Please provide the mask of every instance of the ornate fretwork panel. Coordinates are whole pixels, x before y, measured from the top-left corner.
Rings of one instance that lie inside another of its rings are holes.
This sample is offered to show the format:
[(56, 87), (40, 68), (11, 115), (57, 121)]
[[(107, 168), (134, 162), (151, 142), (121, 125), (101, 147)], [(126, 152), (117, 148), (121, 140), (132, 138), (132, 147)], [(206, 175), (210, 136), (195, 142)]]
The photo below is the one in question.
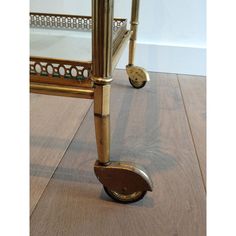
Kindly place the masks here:
[(81, 86), (85, 85), (86, 86), (92, 86), (92, 81), (90, 80), (91, 72), (91, 63), (80, 63), (82, 62), (77, 63), (73, 61), (58, 60), (54, 59), (38, 58), (30, 57), (30, 70), (31, 80), (33, 81), (49, 83), (62, 84), (68, 84)]
[[(78, 30), (83, 30), (88, 31), (92, 30), (92, 18), (88, 16), (68, 15), (59, 14), (39, 13), (30, 13), (30, 27), (42, 28), (57, 29)], [(113, 24), (113, 31), (114, 33), (122, 27), (127, 25), (127, 20), (123, 19), (114, 19)]]
[(69, 29), (76, 30), (74, 29), (87, 30), (91, 30), (92, 28), (92, 19), (89, 17), (83, 16), (79, 16), (55, 14), (34, 13), (30, 13), (30, 26), (32, 27), (43, 28), (47, 28), (56, 29), (54, 28), (61, 29)]

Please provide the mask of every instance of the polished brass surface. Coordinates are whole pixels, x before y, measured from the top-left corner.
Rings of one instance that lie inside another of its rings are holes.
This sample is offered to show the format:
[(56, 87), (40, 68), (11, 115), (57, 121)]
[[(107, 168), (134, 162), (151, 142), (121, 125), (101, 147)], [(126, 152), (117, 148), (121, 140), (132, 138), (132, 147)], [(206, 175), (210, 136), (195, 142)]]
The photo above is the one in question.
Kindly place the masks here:
[(95, 86), (94, 105), (94, 113), (101, 116), (108, 116), (110, 113), (110, 90), (111, 86), (110, 85), (106, 85), (102, 86), (97, 85)]
[(139, 21), (138, 23), (139, 17), (139, 13), (140, 1), (138, 0), (132, 0), (131, 17), (131, 31), (133, 32), (130, 39), (129, 50), (129, 65), (133, 65), (134, 63), (135, 52), (136, 46), (137, 33), (138, 27)]
[(92, 77), (92, 80), (94, 84), (101, 85), (110, 85), (113, 80), (113, 78), (111, 77)]
[(96, 137), (97, 147), (99, 164), (100, 163), (104, 165), (110, 161), (110, 116), (103, 116), (95, 115), (94, 120), (95, 121)]
[(123, 38), (116, 51), (113, 51), (112, 66), (112, 70), (113, 72), (115, 68), (118, 63), (121, 56), (124, 51), (124, 50), (127, 45), (128, 40), (129, 40), (131, 35), (131, 31), (126, 31), (126, 33), (123, 37)]
[(95, 125), (96, 139), (98, 155), (98, 159), (101, 163), (105, 164), (109, 162), (110, 160), (110, 85), (99, 85), (95, 84), (94, 93), (94, 115)]
[(148, 73), (144, 68), (136, 66), (127, 66), (126, 69), (128, 75), (131, 80), (137, 83), (141, 83), (146, 81), (150, 81), (150, 78)]
[(113, 51), (112, 30), (113, 26), (112, 25), (113, 20), (114, 2), (113, 0), (92, 0), (92, 16), (93, 21), (92, 40), (92, 79), (94, 82), (94, 106), (95, 126), (96, 138), (98, 154), (98, 159), (100, 163), (104, 165), (110, 161), (110, 94), (110, 85), (109, 85), (112, 80), (112, 57)]
[(135, 57), (136, 43), (138, 26), (140, 2), (139, 0), (132, 0), (131, 19), (131, 28), (132, 34), (130, 38), (129, 49), (129, 61), (127, 67), (126, 65), (126, 70), (131, 84), (134, 88), (139, 89), (145, 86), (146, 82), (150, 80), (148, 72), (143, 68), (142, 67), (134, 66), (134, 59)]
[(113, 48), (112, 35), (112, 29), (114, 2), (113, 0), (102, 0), (104, 1), (96, 0), (92, 0), (92, 14), (93, 18), (92, 43), (92, 78), (95, 83), (97, 78), (105, 80), (103, 81), (111, 80), (112, 70), (112, 55), (113, 51), (112, 46)]
[(112, 20), (114, 21), (112, 22), (117, 21), (117, 26), (115, 27), (119, 27), (118, 30), (114, 31), (114, 23), (113, 26), (113, 54), (114, 56), (114, 52), (118, 50), (117, 49), (121, 43), (121, 42), (127, 31), (127, 19), (126, 21), (122, 21), (122, 23), (120, 24), (118, 24), (118, 20), (120, 20), (116, 18), (116, 19)]
[(111, 162), (107, 166), (101, 165), (99, 161), (96, 161), (94, 169), (97, 177), (102, 184), (110, 190), (127, 195), (134, 194), (132, 193), (139, 192), (148, 191), (152, 191), (153, 187), (152, 181), (143, 168), (134, 163), (126, 162)]
[(88, 89), (76, 87), (65, 86), (48, 84), (37, 83), (31, 82), (30, 85), (30, 92), (40, 94), (51, 95), (60, 96), (71, 97), (80, 98), (93, 99), (94, 91), (92, 88)]

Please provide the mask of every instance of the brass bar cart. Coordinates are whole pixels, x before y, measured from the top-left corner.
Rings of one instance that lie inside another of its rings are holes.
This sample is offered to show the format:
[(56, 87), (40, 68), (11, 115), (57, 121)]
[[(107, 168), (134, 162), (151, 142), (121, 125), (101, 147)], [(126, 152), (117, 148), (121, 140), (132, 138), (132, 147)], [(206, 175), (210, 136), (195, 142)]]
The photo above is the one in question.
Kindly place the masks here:
[[(94, 99), (94, 117), (97, 147), (98, 155), (98, 159), (95, 163), (94, 170), (98, 180), (102, 183), (107, 194), (116, 201), (123, 203), (130, 203), (135, 202), (143, 198), (148, 191), (152, 191), (153, 187), (152, 181), (143, 168), (133, 163), (110, 161), (110, 91), (112, 79), (112, 74), (128, 42), (129, 42), (129, 61), (126, 69), (131, 85), (137, 89), (144, 87), (149, 78), (149, 76), (145, 69), (134, 65), (135, 50), (137, 34), (140, 0), (132, 0), (131, 21), (131, 28), (127, 29), (127, 19), (117, 19), (113, 17), (114, 7), (114, 0), (92, 0), (92, 17), (86, 16), (69, 15), (42, 13), (30, 13), (31, 38), (30, 53), (30, 91), (34, 93), (51, 95)], [(73, 45), (80, 45), (80, 52), (81, 58), (78, 59), (78, 55), (77, 48)], [(91, 58), (86, 56), (86, 51), (91, 50)]]

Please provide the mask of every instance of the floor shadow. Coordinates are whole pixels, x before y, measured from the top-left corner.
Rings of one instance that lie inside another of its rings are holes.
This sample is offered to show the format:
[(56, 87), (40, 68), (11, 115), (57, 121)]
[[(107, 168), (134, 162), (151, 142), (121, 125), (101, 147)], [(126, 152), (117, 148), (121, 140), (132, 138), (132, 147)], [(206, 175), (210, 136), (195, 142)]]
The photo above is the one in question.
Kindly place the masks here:
[[(143, 137), (137, 137), (131, 134), (131, 136), (127, 143), (125, 143), (125, 136), (127, 131), (127, 127), (128, 123), (126, 122), (129, 118), (130, 111), (133, 101), (135, 101), (137, 95), (137, 90), (130, 91), (130, 88), (123, 92), (124, 96), (122, 98), (120, 111), (113, 111), (119, 113), (115, 126), (112, 137), (112, 142), (111, 151), (113, 159), (119, 161), (125, 160), (134, 161), (144, 165), (149, 171), (151, 175), (158, 171), (162, 171), (167, 170), (176, 166), (176, 162), (174, 156), (170, 154), (162, 148), (162, 137), (160, 137), (160, 127), (158, 127), (160, 116), (160, 109), (161, 105), (159, 100), (157, 79), (151, 78), (151, 82), (148, 86), (143, 89), (148, 91), (144, 91), (147, 101), (145, 109), (145, 119), (142, 124), (145, 128), (145, 132), (143, 133)], [(116, 83), (116, 88), (119, 87)]]

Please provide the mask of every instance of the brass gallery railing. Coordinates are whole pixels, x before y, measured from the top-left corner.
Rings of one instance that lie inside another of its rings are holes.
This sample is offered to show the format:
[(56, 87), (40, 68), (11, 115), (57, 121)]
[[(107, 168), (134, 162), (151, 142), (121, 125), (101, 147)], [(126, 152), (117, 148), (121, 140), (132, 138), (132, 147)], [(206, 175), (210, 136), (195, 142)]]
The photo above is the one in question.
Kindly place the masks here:
[[(42, 81), (49, 84), (54, 83), (58, 84), (67, 85), (86, 87), (92, 87), (93, 84), (91, 80), (91, 68), (92, 62), (76, 61), (67, 60), (63, 59), (47, 58), (38, 57), (34, 56), (35, 57), (30, 57), (30, 73), (32, 82), (40, 82)], [(65, 15), (63, 14), (35, 13), (30, 13), (30, 27), (33, 28), (56, 29), (61, 30), (61, 29), (79, 31), (92, 31), (92, 18), (88, 16)], [(113, 50), (114, 54), (115, 54), (124, 36), (127, 32), (127, 19), (113, 19)]]

